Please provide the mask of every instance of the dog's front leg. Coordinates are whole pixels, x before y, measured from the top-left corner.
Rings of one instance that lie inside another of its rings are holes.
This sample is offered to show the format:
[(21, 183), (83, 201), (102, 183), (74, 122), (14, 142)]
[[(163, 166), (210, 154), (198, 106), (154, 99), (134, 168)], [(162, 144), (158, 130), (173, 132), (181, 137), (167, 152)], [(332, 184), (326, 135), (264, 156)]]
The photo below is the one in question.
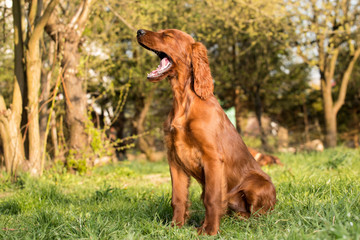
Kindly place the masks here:
[(216, 235), (219, 229), (220, 223), (220, 219), (226, 209), (226, 198), (225, 200), (226, 183), (224, 173), (224, 164), (219, 160), (211, 158), (205, 158), (203, 162), (204, 163), (205, 183), (203, 195), (203, 200), (206, 211), (205, 215), (205, 219), (203, 224), (201, 228), (199, 228), (198, 233), (201, 234), (205, 233), (209, 235)]
[(172, 226), (179, 226), (179, 227), (183, 226), (188, 216), (188, 190), (190, 181), (190, 177), (184, 172), (182, 168), (177, 165), (170, 157), (169, 162), (171, 176), (172, 186), (172, 198), (171, 203), (173, 210)]

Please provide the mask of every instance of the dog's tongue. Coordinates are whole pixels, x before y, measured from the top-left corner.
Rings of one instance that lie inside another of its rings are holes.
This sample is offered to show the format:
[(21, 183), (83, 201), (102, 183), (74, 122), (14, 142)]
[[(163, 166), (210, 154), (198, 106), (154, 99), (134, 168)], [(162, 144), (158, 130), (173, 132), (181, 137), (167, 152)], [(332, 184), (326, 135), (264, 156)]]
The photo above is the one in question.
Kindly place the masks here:
[(168, 58), (165, 57), (161, 59), (160, 64), (157, 68), (157, 69), (152, 71), (152, 72), (148, 74), (148, 77), (152, 77), (157, 76), (163, 73), (165, 69), (167, 69), (169, 66), (170, 62)]
[(162, 58), (160, 64), (158, 68), (161, 68), (159, 69), (166, 67), (169, 62), (168, 58), (164, 57), (163, 60)]

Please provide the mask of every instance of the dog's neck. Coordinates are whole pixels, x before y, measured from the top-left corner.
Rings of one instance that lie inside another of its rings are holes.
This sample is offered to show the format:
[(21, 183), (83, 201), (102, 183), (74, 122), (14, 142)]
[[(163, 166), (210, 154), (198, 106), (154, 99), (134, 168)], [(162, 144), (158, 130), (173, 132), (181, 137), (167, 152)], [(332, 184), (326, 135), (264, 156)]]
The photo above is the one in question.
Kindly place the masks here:
[(193, 80), (192, 77), (192, 73), (191, 75), (189, 71), (186, 71), (185, 75), (183, 72), (179, 72), (174, 76), (170, 78), (170, 81), (173, 94), (173, 109), (176, 114), (177, 115), (173, 118), (178, 118), (183, 117), (187, 110), (190, 106), (191, 101), (197, 96), (193, 90), (191, 85)]

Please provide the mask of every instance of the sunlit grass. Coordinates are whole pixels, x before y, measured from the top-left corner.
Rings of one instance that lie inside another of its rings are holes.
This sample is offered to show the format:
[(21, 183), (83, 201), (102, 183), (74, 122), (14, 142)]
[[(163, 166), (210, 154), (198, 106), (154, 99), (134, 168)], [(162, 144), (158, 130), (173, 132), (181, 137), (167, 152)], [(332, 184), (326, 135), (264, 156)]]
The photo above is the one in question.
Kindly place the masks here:
[[(25, 175), (15, 184), (1, 182), (0, 191), (0, 239), (7, 239), (194, 239), (207, 237), (197, 236), (195, 228), (199, 226), (204, 216), (204, 208), (200, 200), (200, 188), (194, 180), (190, 189), (191, 207), (191, 216), (188, 222), (182, 229), (172, 228), (170, 224), (172, 213), (170, 204), (171, 188), (167, 163), (123, 162), (118, 164), (99, 168), (84, 176), (69, 174), (59, 174), (54, 171), (48, 171), (42, 178), (35, 180)], [(244, 221), (234, 216), (225, 216), (222, 220), (220, 234), (214, 239), (360, 239), (360, 155), (358, 150), (350, 150), (339, 148), (334, 150), (328, 150), (322, 153), (286, 154), (279, 155), (285, 167), (275, 166), (263, 168), (271, 176), (277, 189), (278, 202), (275, 211), (269, 215)]]

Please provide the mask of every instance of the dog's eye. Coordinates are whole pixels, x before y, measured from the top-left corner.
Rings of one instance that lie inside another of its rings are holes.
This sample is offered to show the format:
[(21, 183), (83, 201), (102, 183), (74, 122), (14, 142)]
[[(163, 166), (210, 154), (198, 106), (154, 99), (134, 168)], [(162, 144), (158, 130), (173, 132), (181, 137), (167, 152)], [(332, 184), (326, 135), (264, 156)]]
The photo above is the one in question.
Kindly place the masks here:
[(165, 37), (168, 37), (173, 38), (173, 36), (169, 34), (163, 33), (164, 38)]

